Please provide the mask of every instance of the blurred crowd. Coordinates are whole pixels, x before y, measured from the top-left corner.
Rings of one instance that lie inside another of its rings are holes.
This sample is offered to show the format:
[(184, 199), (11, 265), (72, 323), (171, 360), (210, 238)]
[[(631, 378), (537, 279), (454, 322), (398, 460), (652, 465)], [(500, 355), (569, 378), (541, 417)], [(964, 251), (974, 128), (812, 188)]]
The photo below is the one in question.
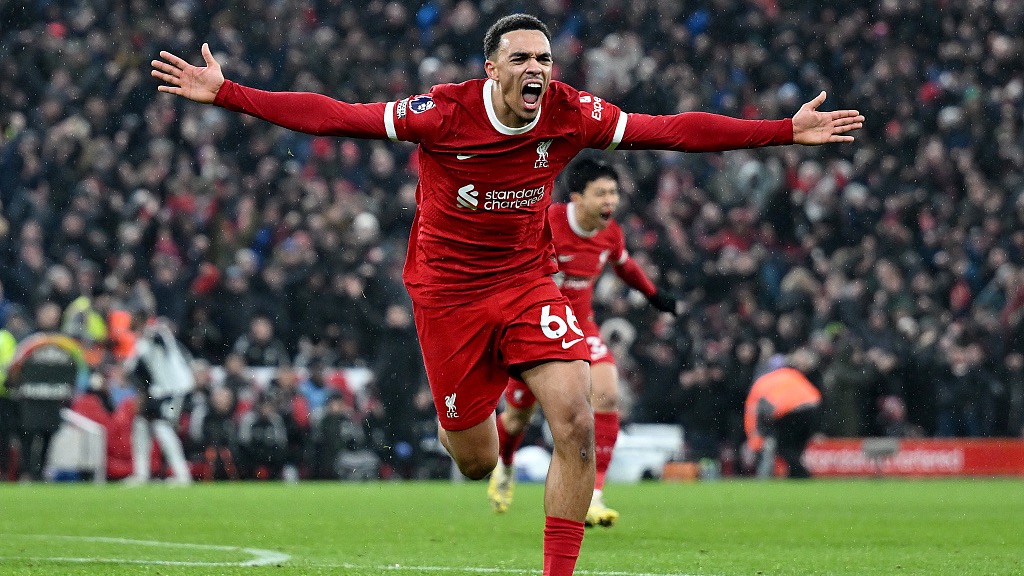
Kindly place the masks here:
[(441, 83), (482, 76), (482, 34), (497, 17), (514, 10), (535, 13), (552, 27), (556, 78), (597, 94), (630, 112), (661, 114), (698, 110), (749, 118), (786, 118), (823, 89), (829, 106), (859, 109), (869, 120), (854, 144), (813, 148), (790, 147), (714, 154), (619, 152), (605, 156), (625, 173), (626, 205), (619, 214), (631, 252), (664, 288), (687, 302), (687, 313), (677, 318), (655, 312), (611, 276), (598, 283), (594, 304), (627, 382), (627, 421), (683, 424), (696, 455), (726, 453), (742, 439), (742, 400), (754, 377), (782, 356), (801, 366), (824, 393), (827, 435), (1021, 436), (1024, 432), (1024, 117), (1024, 4), (1010, 0), (852, 0), (837, 7), (804, 0), (425, 1), (259, 0), (216, 2), (200, 0), (0, 1), (0, 325), (19, 339), (38, 330), (64, 329), (92, 344), (104, 335), (60, 320), (80, 296), (101, 320), (117, 309), (147, 309), (167, 319), (193, 356), (218, 366), (227, 361), (289, 369), (361, 367), (371, 371), (384, 422), (397, 418), (425, 388), (400, 270), (415, 206), (416, 150), (409, 145), (303, 136), (256, 120), (158, 93), (148, 63), (163, 49), (198, 63), (200, 43), (208, 41), (230, 79), (267, 90), (315, 91), (351, 102), (396, 100)]

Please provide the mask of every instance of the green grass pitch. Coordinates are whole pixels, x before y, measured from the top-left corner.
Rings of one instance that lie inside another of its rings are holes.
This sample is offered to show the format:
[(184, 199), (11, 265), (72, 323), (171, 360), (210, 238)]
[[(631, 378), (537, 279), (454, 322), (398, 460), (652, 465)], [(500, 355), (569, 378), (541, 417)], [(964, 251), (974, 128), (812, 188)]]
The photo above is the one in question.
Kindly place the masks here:
[[(489, 511), (483, 483), (218, 483), (176, 488), (154, 485), (136, 488), (79, 484), (0, 484), (0, 575), (129, 575), (422, 576), (488, 574), (538, 575), (541, 561), (542, 486), (521, 483), (510, 513), (499, 516)], [(622, 513), (620, 524), (610, 529), (588, 529), (576, 574), (595, 576), (864, 575), (1024, 575), (1024, 480), (893, 480), (875, 479), (847, 481), (732, 481), (686, 484), (652, 483), (607, 486), (606, 501)]]

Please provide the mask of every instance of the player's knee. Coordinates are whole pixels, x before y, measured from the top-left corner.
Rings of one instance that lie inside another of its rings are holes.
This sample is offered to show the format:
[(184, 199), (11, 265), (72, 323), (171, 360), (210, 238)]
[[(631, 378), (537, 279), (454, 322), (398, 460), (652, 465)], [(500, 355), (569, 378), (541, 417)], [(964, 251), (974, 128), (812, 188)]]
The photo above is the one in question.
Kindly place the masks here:
[(497, 454), (493, 457), (475, 457), (467, 459), (456, 459), (456, 464), (463, 475), (472, 480), (478, 480), (487, 476), (495, 467), (497, 463)]
[(585, 460), (592, 457), (594, 438), (594, 420), (592, 411), (588, 407), (584, 409), (571, 411), (562, 418), (558, 426), (552, 426), (556, 449), (570, 450), (581, 455)]
[(502, 413), (503, 424), (507, 433), (512, 436), (518, 435), (526, 429), (533, 414), (532, 406), (524, 409), (515, 408), (509, 409)]
[(603, 394), (595, 394), (592, 399), (593, 408), (594, 412), (614, 412), (618, 411), (617, 395)]

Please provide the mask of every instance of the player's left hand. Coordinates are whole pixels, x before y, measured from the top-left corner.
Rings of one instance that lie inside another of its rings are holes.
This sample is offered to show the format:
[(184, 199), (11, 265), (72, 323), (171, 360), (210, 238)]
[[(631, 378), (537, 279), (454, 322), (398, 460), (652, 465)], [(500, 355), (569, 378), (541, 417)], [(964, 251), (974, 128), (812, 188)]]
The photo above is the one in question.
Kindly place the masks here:
[(153, 60), (151, 64), (153, 68), (150, 75), (166, 84), (158, 86), (159, 91), (178, 95), (200, 103), (213, 103), (218, 92), (225, 80), (221, 67), (212, 54), (208, 44), (204, 43), (200, 49), (206, 65), (202, 67), (193, 66), (183, 59), (166, 51), (160, 51), (160, 57), (164, 60)]
[(676, 299), (659, 290), (658, 292), (648, 298), (648, 299), (652, 306), (661, 311), (673, 314), (678, 316), (682, 311), (682, 303)]
[(845, 133), (862, 128), (865, 117), (856, 110), (841, 110), (829, 112), (823, 112), (816, 110), (826, 100), (826, 94), (823, 90), (819, 95), (809, 102), (805, 103), (792, 118), (794, 144), (817, 145), (831, 143), (854, 142), (854, 137)]

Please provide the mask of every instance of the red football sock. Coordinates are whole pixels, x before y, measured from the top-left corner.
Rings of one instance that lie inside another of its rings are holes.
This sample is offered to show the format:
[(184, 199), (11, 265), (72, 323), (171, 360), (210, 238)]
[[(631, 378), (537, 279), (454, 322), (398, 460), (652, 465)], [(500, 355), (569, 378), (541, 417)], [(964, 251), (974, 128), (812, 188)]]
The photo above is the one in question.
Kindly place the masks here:
[(595, 438), (595, 458), (596, 466), (595, 489), (602, 490), (612, 457), (613, 451), (620, 428), (620, 418), (618, 412), (595, 412), (594, 416)]
[(578, 558), (584, 534), (584, 523), (546, 515), (544, 533), (544, 559), (543, 576), (572, 576), (576, 562)]
[(499, 443), (499, 455), (504, 465), (511, 466), (514, 458), (514, 454), (521, 444), (525, 435), (525, 430), (514, 436), (510, 436), (507, 432), (503, 423), (503, 419), (499, 415), (497, 418), (497, 428)]

